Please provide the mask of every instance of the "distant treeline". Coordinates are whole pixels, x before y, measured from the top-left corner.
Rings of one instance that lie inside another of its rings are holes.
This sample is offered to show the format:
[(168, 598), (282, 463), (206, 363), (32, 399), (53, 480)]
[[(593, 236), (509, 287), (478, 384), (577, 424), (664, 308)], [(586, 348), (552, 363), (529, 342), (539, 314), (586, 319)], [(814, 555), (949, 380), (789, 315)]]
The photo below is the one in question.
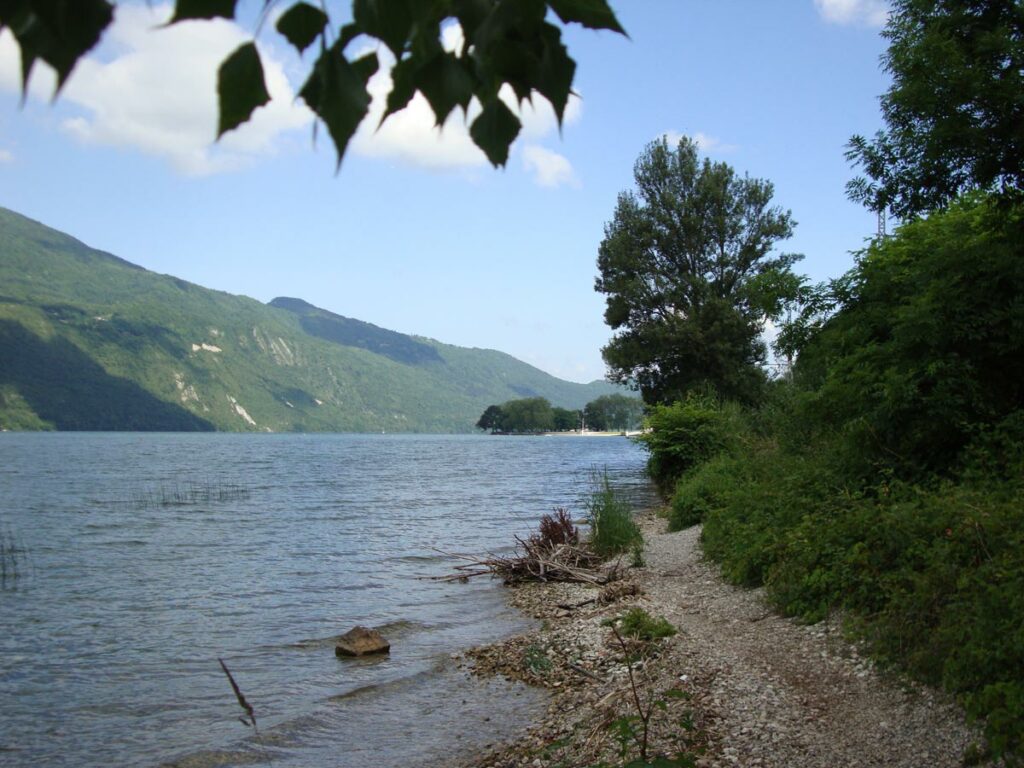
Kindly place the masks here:
[(484, 412), (476, 424), (478, 428), (495, 433), (531, 433), (555, 431), (568, 431), (584, 429), (597, 431), (618, 430), (624, 431), (639, 428), (643, 415), (643, 404), (640, 399), (623, 395), (616, 394), (602, 396), (590, 402), (581, 410), (572, 410), (553, 406), (546, 398), (538, 397), (511, 400), (499, 405), (491, 405)]

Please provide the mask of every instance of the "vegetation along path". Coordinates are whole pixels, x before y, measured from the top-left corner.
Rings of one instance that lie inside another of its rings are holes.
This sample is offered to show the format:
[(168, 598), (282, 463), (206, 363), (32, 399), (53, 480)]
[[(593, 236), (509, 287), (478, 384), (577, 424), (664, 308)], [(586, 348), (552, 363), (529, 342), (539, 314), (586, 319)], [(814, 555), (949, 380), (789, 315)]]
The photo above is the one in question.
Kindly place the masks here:
[[(842, 638), (835, 621), (806, 626), (771, 612), (760, 590), (741, 589), (724, 583), (714, 564), (704, 561), (699, 544), (700, 526), (666, 534), (663, 520), (650, 515), (643, 519), (646, 566), (630, 572), (637, 592), (602, 607), (602, 600), (583, 606), (598, 594), (596, 587), (563, 584), (519, 586), (511, 601), (545, 620), (539, 633), (471, 653), (478, 672), (501, 672), (547, 686), (554, 694), (547, 717), (518, 743), (475, 759), (473, 766), (576, 766), (619, 764), (637, 755), (615, 756), (615, 718), (635, 711), (628, 678), (606, 621), (638, 605), (653, 616), (664, 616), (679, 632), (661, 641), (658, 652), (634, 668), (643, 703), (656, 699), (671, 687), (686, 694), (683, 703), (669, 700), (667, 709), (653, 708), (651, 751), (672, 755), (683, 749), (696, 766), (751, 766), (797, 768), (847, 766), (960, 766), (979, 735), (966, 724), (963, 712), (946, 695), (878, 671)], [(551, 660), (551, 669), (536, 662), (542, 655)], [(680, 713), (689, 726), (679, 727)]]

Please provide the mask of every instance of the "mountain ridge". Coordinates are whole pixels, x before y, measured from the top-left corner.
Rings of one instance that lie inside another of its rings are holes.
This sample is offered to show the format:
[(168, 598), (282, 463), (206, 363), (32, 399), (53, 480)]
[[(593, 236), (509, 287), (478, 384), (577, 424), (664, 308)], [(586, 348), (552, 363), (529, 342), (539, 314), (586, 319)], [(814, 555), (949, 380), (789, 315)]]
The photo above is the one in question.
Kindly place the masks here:
[(403, 334), (330, 312), (297, 298), (279, 297), (268, 304), (153, 272), (5, 208), (0, 210), (0, 427), (8, 429), (212, 429), (226, 431), (469, 432), (485, 406), (524, 396), (542, 396), (563, 407), (578, 408), (599, 395), (622, 390), (606, 382), (565, 382), (498, 350), (461, 348), (428, 338)]

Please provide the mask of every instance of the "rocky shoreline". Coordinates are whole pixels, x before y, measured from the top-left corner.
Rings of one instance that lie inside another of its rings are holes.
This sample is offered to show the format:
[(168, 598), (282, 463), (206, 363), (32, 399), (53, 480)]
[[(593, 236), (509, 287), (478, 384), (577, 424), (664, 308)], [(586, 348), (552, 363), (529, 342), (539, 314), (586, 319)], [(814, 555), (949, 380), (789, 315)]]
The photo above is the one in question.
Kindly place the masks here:
[[(640, 518), (646, 541), (644, 567), (628, 569), (626, 579), (604, 588), (578, 584), (525, 584), (509, 590), (510, 603), (541, 622), (537, 631), (469, 651), (459, 661), (475, 675), (498, 675), (548, 689), (551, 698), (545, 717), (515, 740), (459, 764), (463, 768), (623, 765), (639, 758), (644, 727), (641, 717), (648, 717), (647, 760), (685, 757), (668, 765), (830, 768), (837, 766), (892, 766), (950, 768), (964, 765), (964, 754), (981, 741), (978, 731), (967, 724), (962, 711), (944, 694), (880, 672), (841, 636), (835, 622), (806, 626), (776, 615), (766, 606), (761, 591), (735, 588), (723, 582), (715, 567), (701, 559), (698, 528), (667, 534), (664, 520), (647, 513)], [(676, 635), (648, 643), (620, 643), (608, 624), (635, 606), (667, 619), (677, 630)]]

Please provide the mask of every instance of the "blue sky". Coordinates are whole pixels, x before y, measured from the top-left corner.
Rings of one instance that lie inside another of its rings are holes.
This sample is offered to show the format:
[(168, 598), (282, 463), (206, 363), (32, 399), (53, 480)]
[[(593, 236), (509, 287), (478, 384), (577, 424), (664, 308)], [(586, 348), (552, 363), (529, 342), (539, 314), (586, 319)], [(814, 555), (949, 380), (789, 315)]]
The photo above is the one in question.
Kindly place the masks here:
[[(619, 192), (632, 185), (632, 165), (646, 143), (663, 135), (696, 137), (708, 156), (775, 184), (775, 202), (791, 211), (799, 226), (781, 250), (806, 254), (798, 268), (816, 281), (840, 275), (875, 227), (873, 216), (845, 199), (844, 186), (851, 174), (842, 150), (852, 133), (870, 134), (881, 127), (877, 98), (889, 84), (879, 65), (885, 7), (881, 0), (611, 0), (630, 38), (569, 28), (565, 40), (578, 64), (575, 102), (560, 136), (544, 105), (524, 116), (525, 129), (504, 170), (492, 170), (469, 141), (461, 115), (454, 116), (439, 135), (421, 103), (379, 131), (361, 130), (336, 176), (333, 149), (323, 136), (313, 145), (310, 115), (293, 98), (306, 67), (267, 24), (259, 39), (273, 101), (242, 129), (213, 146), (216, 121), (213, 85), (217, 62), (253, 31), (224, 21), (156, 28), (169, 6), (121, 3), (116, 24), (52, 104), (52, 77), (40, 66), (24, 107), (20, 107), (20, 67), (9, 31), (0, 36), (0, 204), (152, 270), (265, 301), (280, 295), (299, 297), (337, 313), (458, 345), (500, 349), (563, 378), (586, 381), (604, 376), (600, 350), (611, 334), (603, 322), (603, 297), (593, 291), (597, 248)], [(371, 87), (385, 94), (389, 81), (383, 72)]]

